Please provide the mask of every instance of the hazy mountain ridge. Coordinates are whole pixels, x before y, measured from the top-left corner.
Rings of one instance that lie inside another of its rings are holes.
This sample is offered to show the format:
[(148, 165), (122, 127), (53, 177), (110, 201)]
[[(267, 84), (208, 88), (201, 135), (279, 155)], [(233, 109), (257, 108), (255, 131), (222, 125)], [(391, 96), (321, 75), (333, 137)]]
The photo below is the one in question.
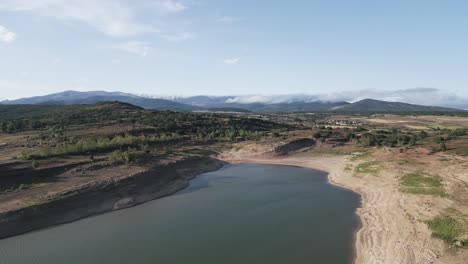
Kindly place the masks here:
[(245, 103), (233, 102), (234, 96), (195, 96), (182, 98), (164, 99), (150, 98), (127, 93), (98, 91), (85, 92), (69, 91), (64, 92), (15, 100), (0, 101), (0, 104), (9, 105), (15, 104), (52, 105), (64, 105), (93, 104), (106, 101), (118, 101), (149, 109), (163, 110), (186, 111), (206, 110), (217, 109), (228, 109), (237, 112), (243, 112), (247, 111), (252, 112), (266, 113), (279, 112), (397, 112), (449, 112), (464, 111), (458, 109), (433, 106), (427, 106), (396, 102), (390, 102), (371, 99), (366, 99), (352, 103), (347, 102), (303, 101), (299, 101), (275, 103), (263, 103), (259, 102)]
[(441, 112), (464, 111), (458, 109), (442, 107), (432, 106), (427, 106), (419, 105), (397, 102), (390, 102), (378, 100), (370, 99), (365, 99), (360, 101), (337, 108), (333, 109), (335, 111), (358, 112)]
[(156, 99), (139, 96), (127, 93), (117, 92), (94, 91), (88, 92), (66, 91), (64, 92), (51, 94), (43, 96), (39, 96), (14, 100), (1, 101), (0, 104), (34, 104), (57, 105), (91, 104), (94, 104), (98, 102), (111, 101), (118, 101), (149, 109), (184, 111), (192, 111), (199, 108), (169, 100), (161, 99)]

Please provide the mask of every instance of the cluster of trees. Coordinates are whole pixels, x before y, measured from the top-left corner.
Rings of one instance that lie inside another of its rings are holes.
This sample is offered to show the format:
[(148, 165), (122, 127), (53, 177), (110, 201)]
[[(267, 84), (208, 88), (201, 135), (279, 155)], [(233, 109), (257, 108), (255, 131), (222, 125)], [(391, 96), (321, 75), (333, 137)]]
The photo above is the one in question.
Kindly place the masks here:
[[(244, 130), (249, 132), (262, 131), (268, 131), (275, 128), (279, 128), (278, 124), (273, 122), (252, 118), (224, 114), (179, 112), (146, 110), (126, 104), (116, 103), (103, 103), (95, 105), (71, 106), (41, 106), (39, 110), (35, 108), (31, 109), (22, 107), (18, 109), (10, 109), (17, 106), (9, 106), (8, 116), (4, 117), (0, 116), (0, 132), (5, 133), (11, 133), (28, 130), (45, 130), (52, 127), (68, 127), (73, 126), (102, 124), (111, 125), (122, 125), (131, 126), (135, 129), (142, 127), (154, 127), (156, 133), (175, 133), (183, 135), (191, 135), (201, 133), (206, 136), (211, 135), (215, 137), (219, 137), (221, 133), (231, 133), (219, 130), (226, 130), (233, 129), (237, 131)], [(37, 112), (41, 115), (32, 115)], [(59, 111), (62, 107), (64, 111)]]
[(123, 135), (119, 135), (112, 137), (103, 137), (91, 138), (89, 137), (77, 139), (72, 139), (69, 141), (59, 144), (54, 147), (44, 147), (32, 153), (24, 155), (26, 159), (34, 159), (51, 157), (56, 156), (73, 155), (90, 154), (111, 151), (117, 149), (122, 149), (130, 147), (137, 147), (140, 149), (147, 149), (148, 144), (172, 139), (175, 137), (166, 135), (160, 136), (154, 136), (148, 137), (144, 135), (138, 136), (134, 136), (130, 134)]
[(233, 128), (229, 129), (224, 129), (224, 128), (213, 130), (201, 129), (199, 128), (197, 132), (191, 136), (192, 140), (213, 140), (226, 139), (233, 140), (237, 139), (246, 140), (246, 139), (253, 140), (258, 140), (268, 136), (268, 132), (264, 131), (255, 131), (243, 129), (237, 129)]
[(386, 146), (390, 147), (403, 146), (414, 146), (418, 140), (428, 137), (428, 133), (422, 130), (419, 134), (412, 133), (408, 133), (395, 129), (389, 131), (385, 130), (378, 130), (370, 131), (364, 128), (348, 129), (348, 128), (337, 130), (330, 127), (326, 128), (325, 127), (313, 134), (314, 138), (324, 141), (328, 139), (333, 139), (336, 141), (352, 141), (368, 147), (375, 146)]
[(9, 134), (21, 131), (28, 130), (33, 130), (40, 129), (46, 127), (44, 123), (37, 120), (25, 119), (19, 119), (15, 120), (5, 121), (0, 122), (0, 133), (7, 133)]
[(128, 147), (128, 149), (124, 151), (120, 150), (116, 150), (112, 152), (110, 156), (110, 160), (114, 163), (131, 163), (137, 160), (138, 156), (138, 152), (137, 149)]
[(419, 138), (413, 134), (409, 135), (398, 132), (389, 134), (385, 133), (366, 133), (361, 136), (358, 140), (363, 146), (385, 146), (392, 147), (408, 145), (409, 146), (414, 146)]

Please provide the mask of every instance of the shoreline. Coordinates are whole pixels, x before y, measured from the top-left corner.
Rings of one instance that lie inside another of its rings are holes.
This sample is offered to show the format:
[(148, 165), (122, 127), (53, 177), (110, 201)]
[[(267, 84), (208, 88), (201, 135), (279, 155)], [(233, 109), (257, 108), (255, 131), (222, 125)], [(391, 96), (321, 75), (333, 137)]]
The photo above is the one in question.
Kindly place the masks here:
[(420, 195), (408, 195), (399, 191), (399, 176), (405, 171), (395, 171), (390, 168), (383, 167), (379, 175), (356, 175), (351, 168), (364, 161), (350, 160), (350, 156), (346, 155), (342, 156), (331, 155), (315, 156), (309, 156), (298, 153), (278, 157), (264, 152), (256, 152), (241, 151), (222, 153), (219, 158), (230, 163), (253, 163), (278, 165), (297, 166), (327, 172), (329, 183), (360, 195), (360, 207), (356, 209), (356, 214), (360, 221), (360, 226), (354, 234), (354, 244), (355, 252), (354, 263), (377, 263), (381, 264), (392, 263), (422, 263), (463, 264), (468, 252), (462, 249), (457, 251), (445, 242), (432, 236), (432, 232), (422, 220), (425, 215), (432, 214), (433, 205), (429, 199), (435, 199), (436, 205), (446, 207), (451, 205), (447, 199)]
[(358, 195), (360, 201), (359, 205), (356, 209), (355, 214), (358, 220), (359, 225), (353, 232), (353, 249), (354, 247), (353, 255), (353, 259), (352, 263), (362, 263), (357, 261), (361, 259), (359, 259), (358, 240), (357, 238), (359, 233), (364, 227), (361, 215), (360, 214), (360, 209), (362, 209), (363, 204), (362, 193), (339, 184), (331, 179), (329, 171), (324, 169), (313, 166), (306, 166), (294, 163), (295, 162), (285, 162), (285, 158), (286, 159), (291, 157), (287, 157), (281, 158), (274, 158), (266, 159), (256, 158), (238, 159), (222, 158), (220, 159), (230, 164), (243, 164), (241, 163), (250, 164), (263, 164), (285, 166), (289, 166), (302, 168), (311, 169), (322, 172), (327, 174), (327, 182), (335, 186)]
[(44, 203), (0, 213), (0, 240), (73, 222), (86, 218), (139, 205), (157, 199), (172, 195), (188, 187), (191, 180), (200, 174), (218, 170), (225, 165), (224, 161), (208, 157), (196, 157), (173, 163), (167, 166), (153, 168), (143, 172), (120, 179), (99, 182), (92, 186), (75, 190), (71, 195)]
[[(354, 247), (353, 263), (439, 263), (462, 264), (467, 252), (455, 252), (442, 240), (433, 238), (426, 224), (411, 214), (415, 210), (427, 210), (429, 204), (423, 204), (428, 197), (406, 195), (398, 190), (397, 174), (387, 169), (382, 171), (380, 175), (357, 176), (347, 167), (351, 164), (356, 165), (356, 161), (351, 161), (348, 156), (303, 156), (294, 154), (278, 157), (269, 155), (255, 156), (234, 154), (224, 152), (215, 157), (197, 157), (174, 163), (169, 166), (154, 168), (136, 175), (130, 175), (125, 178), (100, 184), (66, 197), (43, 204), (35, 205), (15, 211), (0, 214), (0, 239), (75, 221), (115, 210), (120, 210), (173, 194), (189, 186), (191, 180), (201, 174), (222, 169), (227, 164), (250, 163), (293, 166), (317, 170), (326, 173), (328, 183), (359, 195), (360, 203), (355, 212), (359, 225), (353, 233)], [(89, 208), (89, 202), (98, 202)], [(160, 176), (155, 183), (154, 175)], [(41, 219), (41, 215), (47, 215), (46, 219)], [(437, 198), (442, 202), (447, 201), (442, 198)]]

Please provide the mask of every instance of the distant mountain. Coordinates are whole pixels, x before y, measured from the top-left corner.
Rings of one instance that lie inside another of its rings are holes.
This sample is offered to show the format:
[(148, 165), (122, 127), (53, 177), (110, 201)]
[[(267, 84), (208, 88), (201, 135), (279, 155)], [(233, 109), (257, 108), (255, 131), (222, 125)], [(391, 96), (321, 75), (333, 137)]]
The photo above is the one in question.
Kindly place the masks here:
[(354, 103), (331, 109), (331, 111), (346, 112), (445, 112), (464, 111), (457, 109), (450, 108), (431, 106), (424, 106), (398, 102), (390, 102), (371, 99), (365, 99)]
[(206, 108), (213, 107), (223, 107), (230, 104), (226, 102), (230, 99), (234, 98), (234, 96), (206, 96), (200, 95), (202, 96), (182, 97), (173, 99), (173, 101), (177, 102), (194, 106)]
[(111, 101), (118, 101), (131, 104), (137, 106), (148, 109), (184, 111), (190, 111), (198, 109), (197, 107), (168, 100), (148, 98), (126, 93), (116, 92), (94, 91), (88, 92), (67, 91), (63, 92), (42, 96), (28, 98), (24, 98), (16, 100), (9, 100), (0, 102), (2, 104), (32, 104), (55, 105), (93, 104), (98, 102)]
[(233, 96), (195, 96), (191, 97), (174, 99), (178, 102), (205, 108), (223, 108), (244, 109), (253, 112), (319, 112), (326, 111), (332, 108), (349, 104), (346, 102), (335, 102), (337, 103), (319, 101), (311, 102), (305, 102), (275, 103), (271, 104), (263, 103), (242, 103), (228, 102), (236, 97)]
[(397, 102), (391, 102), (368, 99), (362, 100), (354, 103), (342, 102), (327, 102), (319, 101), (311, 102), (301, 101), (278, 103), (242, 103), (232, 102), (233, 96), (196, 96), (184, 98), (164, 99), (159, 99), (144, 97), (126, 93), (116, 92), (95, 91), (89, 92), (66, 91), (59, 93), (15, 100), (0, 101), (0, 104), (11, 104), (23, 105), (27, 104), (38, 105), (69, 105), (92, 104), (100, 102), (108, 102), (117, 101), (148, 109), (183, 111), (190, 111), (203, 110), (212, 111), (249, 112), (268, 113), (281, 112), (285, 113), (292, 112), (394, 112), (448, 112), (463, 111), (458, 109), (430, 106), (426, 106)]
[(287, 103), (269, 104), (255, 107), (251, 111), (258, 112), (315, 112), (325, 112), (336, 107), (342, 107), (350, 104), (346, 102), (327, 102), (317, 101), (315, 102), (295, 102)]
[(248, 110), (243, 108), (224, 107), (219, 107), (221, 108), (208, 108), (205, 110), (212, 112), (230, 112), (241, 113), (245, 113), (252, 112)]

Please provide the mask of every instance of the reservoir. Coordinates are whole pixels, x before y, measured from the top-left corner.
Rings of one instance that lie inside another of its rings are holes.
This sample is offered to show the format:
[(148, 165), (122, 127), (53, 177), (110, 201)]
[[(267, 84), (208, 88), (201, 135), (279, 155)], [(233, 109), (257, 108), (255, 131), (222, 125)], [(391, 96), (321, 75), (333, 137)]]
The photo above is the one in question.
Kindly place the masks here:
[(287, 166), (251, 164), (226, 165), (222, 170), (200, 175), (192, 181), (188, 188), (174, 195), (131, 208), (113, 212), (50, 228), (6, 239), (0, 241), (0, 264), (84, 264), (88, 263), (104, 264), (127, 263), (150, 264), (160, 263), (169, 264), (190, 264), (287, 263), (352, 263), (354, 251), (354, 233), (359, 226), (359, 220), (355, 212), (360, 204), (359, 196), (353, 192), (328, 184), (326, 173), (309, 169)]

